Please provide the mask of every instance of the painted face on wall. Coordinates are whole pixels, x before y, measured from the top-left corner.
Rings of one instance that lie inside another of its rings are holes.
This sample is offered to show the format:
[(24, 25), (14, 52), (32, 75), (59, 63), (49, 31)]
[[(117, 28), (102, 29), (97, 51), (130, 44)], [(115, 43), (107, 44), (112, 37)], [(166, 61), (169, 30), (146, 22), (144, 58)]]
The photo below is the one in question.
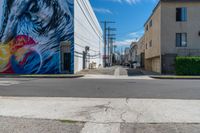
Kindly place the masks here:
[[(17, 66), (14, 61), (21, 62), (17, 64), (24, 64), (23, 69), (25, 69), (20, 71), (13, 69), (13, 73), (59, 73), (60, 68), (59, 66), (60, 64), (58, 59), (60, 51), (60, 41), (64, 41), (68, 40), (73, 42), (73, 0), (2, 0), (2, 3), (0, 13), (0, 46), (0, 52), (0, 69), (0, 73), (7, 67), (9, 63), (12, 68), (16, 68)], [(22, 40), (28, 38), (32, 40), (33, 45), (25, 41), (26, 45), (18, 43), (20, 36)], [(11, 55), (9, 59), (1, 60), (1, 56), (3, 59), (3, 55), (7, 55)], [(20, 61), (22, 58), (26, 58), (23, 63)], [(12, 48), (15, 48), (14, 52)], [(29, 68), (26, 71), (25, 68)], [(39, 70), (34, 69), (38, 68)]]

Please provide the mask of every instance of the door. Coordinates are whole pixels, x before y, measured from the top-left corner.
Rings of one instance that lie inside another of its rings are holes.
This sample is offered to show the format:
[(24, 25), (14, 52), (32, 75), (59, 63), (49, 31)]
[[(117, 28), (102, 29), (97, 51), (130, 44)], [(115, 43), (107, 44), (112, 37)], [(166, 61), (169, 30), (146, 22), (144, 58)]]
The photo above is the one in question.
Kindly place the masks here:
[(83, 69), (86, 69), (86, 52), (83, 51)]
[(62, 73), (70, 73), (71, 71), (71, 56), (70, 43), (68, 42), (62, 42), (61, 45), (61, 69)]
[(64, 66), (63, 65), (64, 71), (69, 72), (70, 72), (71, 68), (71, 53), (63, 53), (63, 58), (64, 56), (63, 61), (64, 62), (63, 64)]
[(141, 58), (140, 56), (141, 59), (141, 63), (140, 61), (141, 68), (144, 68), (145, 66), (145, 54), (143, 53), (141, 53)]

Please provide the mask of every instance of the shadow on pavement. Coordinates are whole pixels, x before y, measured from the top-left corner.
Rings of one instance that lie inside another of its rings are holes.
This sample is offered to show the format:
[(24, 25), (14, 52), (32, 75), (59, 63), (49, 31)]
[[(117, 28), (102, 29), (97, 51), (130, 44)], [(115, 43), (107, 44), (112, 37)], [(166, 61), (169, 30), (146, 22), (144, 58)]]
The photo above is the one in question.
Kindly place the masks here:
[(138, 69), (127, 69), (127, 72), (128, 76), (143, 76), (144, 75), (142, 71)]

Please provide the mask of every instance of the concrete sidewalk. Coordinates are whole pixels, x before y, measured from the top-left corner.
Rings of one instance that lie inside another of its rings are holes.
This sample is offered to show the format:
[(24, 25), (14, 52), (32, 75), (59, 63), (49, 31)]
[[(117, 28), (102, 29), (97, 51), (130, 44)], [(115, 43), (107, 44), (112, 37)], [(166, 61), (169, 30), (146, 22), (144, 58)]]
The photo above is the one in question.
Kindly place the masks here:
[(11, 74), (0, 74), (0, 78), (77, 78), (84, 77), (84, 74), (34, 74), (30, 75), (26, 74), (13, 74), (15, 75)]
[[(104, 99), (72, 98), (27, 98), (5, 97), (0, 97), (0, 115), (7, 118), (14, 117), (22, 119), (42, 119), (57, 120), (65, 122), (84, 123), (84, 125), (80, 132), (83, 133), (130, 133), (134, 130), (138, 131), (138, 133), (142, 132), (153, 133), (161, 133), (159, 132), (154, 132), (154, 131), (166, 128), (166, 131), (173, 133), (178, 133), (180, 127), (180, 131), (184, 129), (188, 130), (192, 133), (199, 130), (200, 116), (200, 100), (178, 100), (142, 99)], [(172, 123), (177, 123), (177, 126), (176, 126)], [(186, 128), (189, 126), (190, 130)], [(162, 126), (166, 124), (166, 127)]]
[[(200, 131), (200, 124), (192, 124), (170, 123), (155, 124), (136, 123), (120, 123), (100, 124), (78, 122), (62, 121), (57, 120), (37, 119), (16, 118), (14, 117), (0, 117), (0, 132), (3, 133), (56, 133), (199, 133)], [(89, 128), (90, 130), (87, 129)], [(98, 129), (101, 128), (100, 130)]]

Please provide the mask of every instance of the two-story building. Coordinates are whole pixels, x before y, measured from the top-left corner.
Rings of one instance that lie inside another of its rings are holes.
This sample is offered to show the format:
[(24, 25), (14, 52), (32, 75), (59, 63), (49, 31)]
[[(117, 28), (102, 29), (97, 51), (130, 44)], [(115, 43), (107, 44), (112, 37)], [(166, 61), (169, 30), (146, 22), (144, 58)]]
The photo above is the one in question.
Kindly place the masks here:
[(142, 43), (138, 43), (139, 47), (141, 45), (145, 46), (144, 50), (145, 68), (147, 70), (153, 71), (161, 73), (173, 73), (175, 66), (175, 58), (178, 56), (200, 56), (200, 0), (160, 0), (154, 10), (152, 14), (146, 22), (144, 26), (145, 27), (145, 31), (144, 35), (142, 39)]
[(50, 74), (71, 73), (75, 73), (92, 66), (97, 67), (102, 65), (102, 60), (103, 32), (91, 5), (89, 0), (35, 0), (37, 1), (29, 0), (1, 0), (0, 3), (0, 73), (19, 74)]

